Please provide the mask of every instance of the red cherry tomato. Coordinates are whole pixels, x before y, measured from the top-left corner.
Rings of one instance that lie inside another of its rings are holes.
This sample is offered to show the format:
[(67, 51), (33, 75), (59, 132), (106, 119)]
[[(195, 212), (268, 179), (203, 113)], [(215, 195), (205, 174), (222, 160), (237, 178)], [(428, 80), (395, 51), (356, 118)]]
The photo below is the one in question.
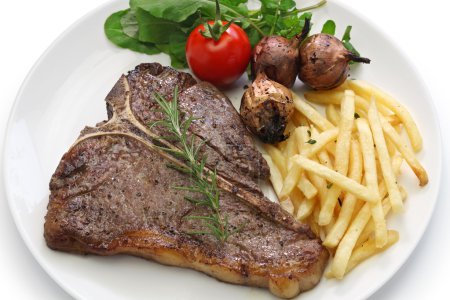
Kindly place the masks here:
[[(247, 34), (238, 25), (232, 24), (220, 37), (217, 41), (211, 38), (206, 38), (199, 32), (205, 30), (203, 23), (192, 31), (189, 36), (186, 45), (186, 57), (190, 68), (199, 79), (206, 81), (218, 86), (225, 86), (229, 85), (239, 78), (245, 70), (249, 62), (251, 53), (251, 46)], [(214, 21), (207, 22), (213, 26)]]

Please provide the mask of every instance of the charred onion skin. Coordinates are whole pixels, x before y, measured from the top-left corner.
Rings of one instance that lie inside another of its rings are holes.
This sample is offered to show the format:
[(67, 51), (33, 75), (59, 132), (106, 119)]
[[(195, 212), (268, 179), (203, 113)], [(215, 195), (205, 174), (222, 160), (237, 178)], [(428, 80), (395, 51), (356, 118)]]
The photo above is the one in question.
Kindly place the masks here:
[(309, 32), (310, 28), (310, 19), (306, 19), (301, 33), (295, 36), (290, 40), (282, 36), (272, 35), (264, 37), (259, 42), (254, 48), (252, 52), (251, 61), (252, 78), (256, 78), (256, 75), (260, 72), (264, 72), (268, 78), (290, 88), (294, 85), (299, 69), (299, 44), (305, 39)]
[(240, 109), (240, 113), (244, 123), (250, 131), (261, 139), (265, 143), (275, 144), (288, 138), (284, 134), (287, 123), (294, 111), (293, 99), (291, 91), (283, 85), (269, 79), (264, 72), (260, 72), (250, 87), (245, 92), (242, 98)]
[(296, 75), (298, 72), (299, 65), (298, 52), (298, 46), (299, 44), (298, 39), (295, 38), (291, 41), (281, 36), (265, 36), (254, 48), (251, 61), (252, 69), (252, 74), (256, 74), (261, 71), (265, 72), (269, 78), (287, 87), (292, 87), (296, 79)]
[(371, 63), (369, 59), (358, 56), (346, 49), (341, 41), (332, 35), (321, 33), (308, 37), (301, 45), (299, 51), (299, 60), (300, 64), (298, 76), (300, 80), (310, 87), (317, 90), (326, 90), (334, 88), (342, 84), (348, 76), (349, 72), (349, 62), (352, 61), (367, 63)]

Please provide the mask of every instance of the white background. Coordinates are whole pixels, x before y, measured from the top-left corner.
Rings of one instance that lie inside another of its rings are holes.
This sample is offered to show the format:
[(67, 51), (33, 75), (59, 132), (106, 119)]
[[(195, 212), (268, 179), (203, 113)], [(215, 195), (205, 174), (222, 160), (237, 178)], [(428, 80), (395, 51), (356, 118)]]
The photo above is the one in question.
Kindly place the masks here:
[[(376, 23), (388, 35), (394, 38), (396, 42), (413, 61), (430, 88), (435, 105), (438, 109), (444, 144), (444, 160), (442, 185), (436, 209), (431, 222), (421, 242), (407, 262), (390, 281), (370, 299), (450, 299), (449, 278), (450, 274), (450, 188), (448, 180), (450, 161), (450, 127), (448, 118), (450, 114), (450, 38), (448, 22), (450, 3), (440, 0), (416, 1), (360, 0), (347, 0), (346, 2), (362, 15)], [(1, 6), (0, 29), (0, 149), (3, 149), (3, 139), (9, 112), (21, 83), (36, 60), (58, 35), (80, 17), (105, 1), (101, 0), (79, 0), (75, 1), (45, 0), (36, 1), (24, 0), (20, 1), (3, 1)], [(10, 214), (4, 193), (3, 180), (0, 180), (0, 234), (1, 240), (0, 271), (0, 299), (71, 299), (41, 268), (34, 259), (21, 239)]]

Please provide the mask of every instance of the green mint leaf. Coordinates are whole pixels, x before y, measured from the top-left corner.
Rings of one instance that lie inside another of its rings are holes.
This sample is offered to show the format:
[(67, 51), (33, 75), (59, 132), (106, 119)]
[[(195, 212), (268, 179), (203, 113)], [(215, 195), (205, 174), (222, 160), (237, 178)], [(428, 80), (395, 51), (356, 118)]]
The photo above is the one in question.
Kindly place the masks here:
[(334, 21), (332, 20), (327, 20), (324, 24), (322, 28), (321, 34), (322, 33), (329, 34), (331, 35), (335, 35), (336, 27), (336, 25)]
[(309, 139), (306, 143), (311, 144), (311, 145), (316, 143), (317, 141), (313, 139)]

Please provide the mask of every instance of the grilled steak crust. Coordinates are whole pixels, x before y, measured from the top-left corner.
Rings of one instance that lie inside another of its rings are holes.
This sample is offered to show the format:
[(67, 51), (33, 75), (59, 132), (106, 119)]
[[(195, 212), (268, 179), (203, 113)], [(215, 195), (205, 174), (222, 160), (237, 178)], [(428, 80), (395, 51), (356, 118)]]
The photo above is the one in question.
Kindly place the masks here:
[[(127, 79), (131, 93), (130, 98), (130, 107), (137, 120), (144, 126), (161, 118), (161, 114), (155, 111), (157, 104), (154, 100), (154, 93), (158, 93), (168, 99), (172, 99), (174, 88), (178, 87), (179, 95), (178, 99), (180, 110), (187, 115), (192, 115), (199, 119), (191, 125), (190, 132), (206, 142), (208, 146), (205, 154), (208, 158), (207, 164), (217, 168), (218, 172), (224, 175), (233, 174), (229, 179), (236, 178), (236, 169), (242, 174), (257, 178), (267, 179), (269, 175), (268, 166), (258, 151), (256, 151), (253, 142), (240, 118), (240, 116), (227, 97), (213, 86), (205, 82), (197, 84), (189, 74), (177, 71), (169, 67), (156, 67), (152, 64), (141, 64), (128, 74)], [(164, 135), (163, 128), (156, 127), (153, 131), (158, 135)]]
[[(133, 90), (129, 78), (138, 68), (162, 70), (158, 75), (164, 74), (166, 69), (157, 64), (148, 64), (137, 68), (127, 76), (121, 77), (107, 98), (109, 121), (100, 123), (95, 127), (86, 127), (72, 147), (64, 154), (50, 182), (50, 199), (44, 227), (44, 236), (48, 246), (52, 249), (85, 254), (112, 255), (121, 253), (139, 256), (165, 264), (195, 269), (227, 282), (268, 288), (277, 296), (289, 298), (315, 286), (321, 277), (328, 258), (328, 253), (306, 225), (297, 222), (278, 205), (265, 198), (254, 182), (254, 176), (262, 176), (264, 167), (254, 162), (246, 162), (244, 156), (236, 156), (236, 160), (241, 160), (236, 171), (231, 169), (234, 163), (225, 159), (224, 155), (236, 155), (235, 143), (226, 143), (226, 136), (234, 134), (231, 129), (210, 133), (202, 132), (212, 130), (202, 122), (191, 131), (200, 139), (215, 139), (203, 149), (206, 154), (215, 153), (216, 163), (211, 166), (222, 166), (222, 171), (218, 177), (218, 184), (221, 190), (221, 213), (228, 216), (230, 225), (242, 228), (223, 244), (210, 235), (191, 235), (190, 232), (204, 229), (202, 223), (185, 217), (192, 215), (209, 215), (207, 208), (195, 206), (184, 199), (189, 192), (176, 190), (172, 186), (189, 185), (189, 179), (186, 175), (167, 167), (168, 163), (183, 164), (155, 147), (155, 138), (160, 132), (151, 131), (144, 125), (147, 119), (138, 120), (136, 109), (132, 108)], [(198, 84), (188, 75), (169, 69), (164, 82), (176, 83), (180, 91), (180, 107), (184, 106), (189, 113), (198, 112), (210, 122), (215, 120), (208, 115), (215, 107), (206, 107), (223, 96), (211, 86), (203, 83)], [(244, 136), (246, 152), (256, 152), (247, 133), (236, 131)], [(149, 99), (150, 92), (142, 92), (139, 100)], [(222, 105), (232, 105), (226, 98), (218, 101)], [(196, 101), (209, 103), (204, 107), (198, 108)], [(151, 91), (163, 93), (163, 87)], [(224, 122), (215, 128), (227, 127)], [(138, 108), (144, 111), (144, 104)], [(187, 101), (195, 102), (188, 106)]]

